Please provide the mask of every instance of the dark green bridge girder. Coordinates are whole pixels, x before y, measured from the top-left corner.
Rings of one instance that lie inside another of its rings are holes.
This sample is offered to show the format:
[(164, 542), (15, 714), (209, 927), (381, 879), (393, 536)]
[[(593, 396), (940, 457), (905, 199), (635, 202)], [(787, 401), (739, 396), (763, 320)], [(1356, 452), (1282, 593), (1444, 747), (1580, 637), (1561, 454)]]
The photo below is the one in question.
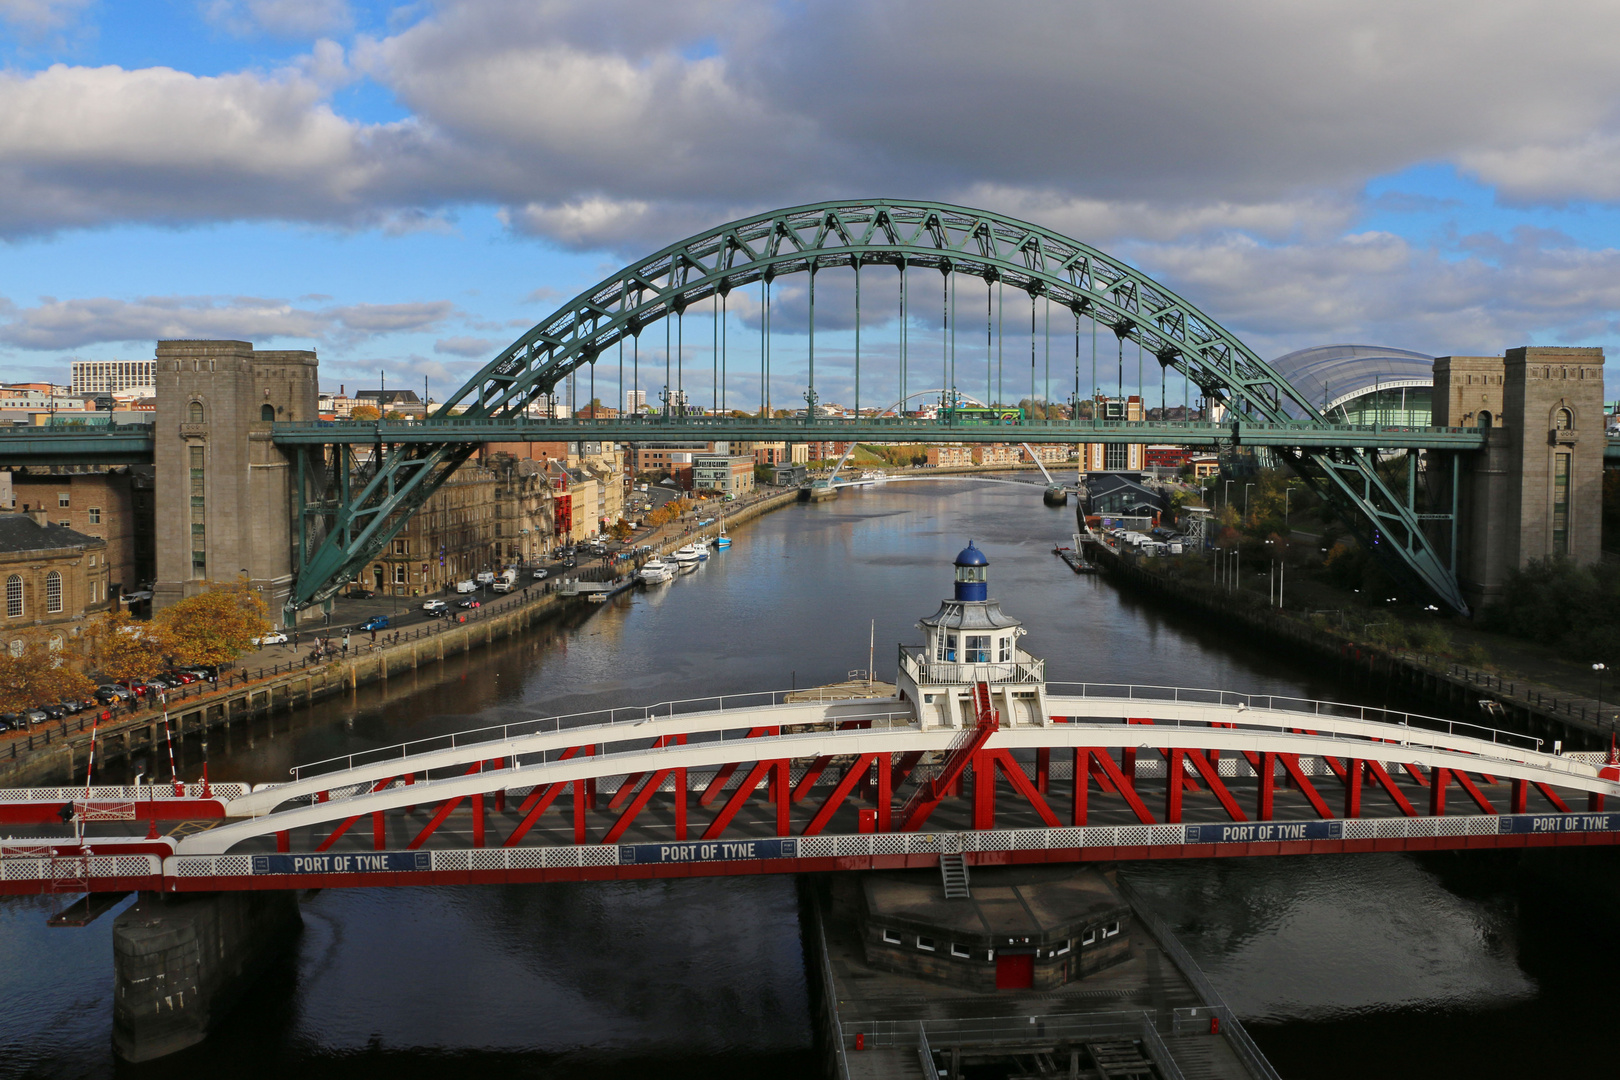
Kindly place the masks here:
[[(1113, 330), (1121, 342), (1133, 338), (1166, 368), (1174, 368), (1242, 422), (1325, 424), (1316, 408), (1241, 341), (1182, 298), (1124, 263), (1056, 232), (990, 212), (938, 203), (879, 200), (818, 203), (755, 215), (685, 239), (623, 269), (575, 297), (504, 350), (441, 406), (441, 417), (456, 409), (464, 419), (517, 417), (533, 399), (550, 393), (569, 372), (590, 364), (617, 342), (697, 302), (761, 280), (836, 267), (924, 268), (971, 275), (1025, 290)], [(381, 444), (357, 496), (345, 491), (300, 515), (300, 567), (288, 604), (298, 608), (329, 597), (371, 561), (439, 485), (473, 452), (467, 442)], [(1441, 556), (1414, 504), (1410, 483), (1405, 500), (1383, 481), (1369, 452), (1352, 446), (1316, 447), (1303, 435), (1296, 451), (1280, 446), (1278, 452), (1397, 573), (1459, 611), (1467, 611), (1450, 562)]]
[(431, 444), (452, 441), (495, 442), (576, 442), (744, 441), (931, 442), (1142, 443), (1213, 447), (1221, 443), (1284, 447), (1473, 451), (1485, 447), (1483, 429), (1250, 422), (1215, 424), (1193, 422), (1028, 420), (1016, 425), (953, 424), (907, 418), (819, 419), (813, 422), (755, 417), (652, 416), (614, 419), (447, 418), (411, 423), (351, 422), (277, 423), (272, 440), (285, 447), (338, 444), (390, 445)]
[(153, 424), (84, 425), (62, 424), (54, 426), (17, 426), (0, 427), (0, 469), (18, 467), (47, 467), (61, 465), (111, 465), (150, 464), (153, 459)]

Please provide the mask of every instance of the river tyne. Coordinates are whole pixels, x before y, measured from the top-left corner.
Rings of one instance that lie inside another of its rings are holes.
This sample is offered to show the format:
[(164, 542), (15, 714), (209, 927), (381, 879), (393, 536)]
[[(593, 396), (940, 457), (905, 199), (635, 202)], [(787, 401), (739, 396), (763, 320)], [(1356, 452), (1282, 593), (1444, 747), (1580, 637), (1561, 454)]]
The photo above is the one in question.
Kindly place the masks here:
[[(730, 1076), (819, 1079), (794, 880), (785, 876), (537, 886), (331, 890), (306, 897), (297, 951), (257, 986), (213, 1039), (182, 1056), (139, 1068), (116, 1066), (111, 1052), (111, 914), (82, 930), (46, 930), (56, 898), (0, 898), (0, 1078), (92, 1078), (165, 1074), (318, 1078)], [(282, 779), (291, 764), (434, 733), (558, 713), (836, 681), (867, 664), (868, 626), (876, 619), (876, 676), (892, 680), (896, 644), (920, 638), (913, 624), (950, 592), (951, 559), (970, 537), (989, 553), (991, 593), (1030, 630), (1024, 646), (1049, 659), (1049, 678), (1209, 687), (1386, 704), (1236, 636), (1150, 606), (1100, 579), (1077, 577), (1049, 552), (1073, 530), (1073, 511), (1043, 508), (1038, 490), (944, 480), (846, 492), (836, 503), (791, 506), (734, 531), (735, 544), (689, 575), (405, 679), (209, 738), (213, 778), (259, 782)], [(1521, 858), (1516, 854), (1357, 855), (1136, 864), (1126, 871), (1174, 926), (1286, 1078), (1614, 1075), (1608, 1008), (1620, 950), (1610, 930), (1620, 879), (1612, 849), (1570, 850)], [(199, 747), (184, 751), (194, 776)]]

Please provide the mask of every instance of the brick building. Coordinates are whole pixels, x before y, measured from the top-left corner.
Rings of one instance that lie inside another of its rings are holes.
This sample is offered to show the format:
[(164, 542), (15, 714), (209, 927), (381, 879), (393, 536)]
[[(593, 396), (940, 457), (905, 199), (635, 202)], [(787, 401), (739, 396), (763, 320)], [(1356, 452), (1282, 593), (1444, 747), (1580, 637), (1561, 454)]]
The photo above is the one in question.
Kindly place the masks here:
[(972, 459), (975, 464), (988, 465), (1009, 465), (1021, 463), (1023, 459), (1022, 448), (1013, 445), (997, 443), (998, 444), (983, 444), (972, 446)]
[(3, 627), (8, 631), (39, 627), (63, 626), (74, 637), (84, 616), (108, 608), (108, 570), (105, 541), (50, 522), (47, 511), (39, 510), (0, 513), (0, 597), (3, 601)]
[(418, 595), (442, 590), (483, 570), (501, 566), (495, 510), (496, 472), (470, 462), (460, 467), (423, 505), (371, 566), (369, 579), (359, 582), (365, 587), (402, 596)]
[(974, 464), (972, 448), (958, 445), (944, 445), (942, 446), (929, 446), (926, 452), (928, 467), (957, 466)]
[(109, 569), (109, 588), (113, 597), (139, 589), (155, 577), (153, 479), (150, 467), (127, 467), (109, 470), (76, 472), (19, 470), (12, 475), (11, 484), (16, 508), (22, 511), (43, 510), (51, 522), (106, 541), (105, 561)]
[(731, 495), (740, 495), (754, 490), (754, 472), (755, 458), (751, 455), (700, 455), (694, 455), (692, 473), (694, 490), (709, 490)]

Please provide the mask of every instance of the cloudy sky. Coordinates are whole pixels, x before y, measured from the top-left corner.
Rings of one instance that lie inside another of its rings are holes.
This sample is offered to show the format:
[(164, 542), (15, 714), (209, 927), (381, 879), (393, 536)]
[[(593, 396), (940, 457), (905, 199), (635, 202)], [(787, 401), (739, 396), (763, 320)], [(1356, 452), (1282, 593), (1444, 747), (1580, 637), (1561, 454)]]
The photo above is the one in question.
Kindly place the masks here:
[(1014, 214), (1088, 242), (1166, 282), (1269, 358), (1305, 345), (1357, 341), (1441, 353), (1496, 352), (1520, 344), (1620, 345), (1620, 4), (1579, 0), (1428, 2), (947, 2), (560, 0), (0, 0), (0, 366), (9, 378), (66, 378), (67, 358), (149, 357), (156, 337), (237, 336), (267, 347), (317, 347), (325, 383), (421, 385), (448, 391), (557, 304), (640, 254), (742, 214), (826, 198), (934, 198)]

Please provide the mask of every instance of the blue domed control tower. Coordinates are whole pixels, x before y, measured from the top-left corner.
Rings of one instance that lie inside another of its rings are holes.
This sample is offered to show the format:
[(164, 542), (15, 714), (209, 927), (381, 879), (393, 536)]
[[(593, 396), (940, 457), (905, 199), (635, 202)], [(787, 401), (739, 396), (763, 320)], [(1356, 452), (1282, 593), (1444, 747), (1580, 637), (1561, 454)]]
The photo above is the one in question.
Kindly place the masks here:
[(1020, 648), (1017, 640), (1026, 633), (1020, 621), (1005, 614), (988, 593), (988, 556), (971, 541), (954, 559), (954, 596), (942, 602), (939, 611), (916, 624), (926, 633), (923, 646), (901, 646), (897, 678), (898, 694), (915, 705), (922, 727), (961, 727), (975, 724), (972, 690), (977, 683), (986, 683), (1004, 726), (1046, 726), (1044, 660), (1032, 656)]

